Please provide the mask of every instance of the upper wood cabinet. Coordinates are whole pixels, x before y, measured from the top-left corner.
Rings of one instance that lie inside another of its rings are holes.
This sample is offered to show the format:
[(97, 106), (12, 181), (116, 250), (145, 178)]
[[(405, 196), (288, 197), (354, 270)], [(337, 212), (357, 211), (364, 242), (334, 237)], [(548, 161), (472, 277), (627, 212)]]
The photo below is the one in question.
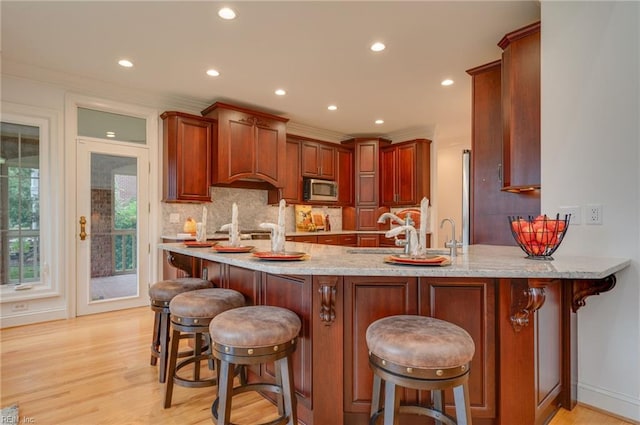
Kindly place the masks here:
[(388, 206), (407, 206), (418, 205), (424, 196), (430, 197), (430, 139), (416, 139), (406, 142), (395, 144), (382, 148), (380, 152), (381, 172), (381, 204)]
[(472, 117), (471, 180), (470, 243), (475, 244), (506, 245), (516, 245), (506, 218), (510, 215), (519, 216), (538, 215), (540, 210), (540, 190), (517, 193), (503, 191), (500, 170), (503, 159), (502, 152), (501, 61), (498, 60), (466, 71), (472, 78)]
[(502, 59), (502, 95), (503, 157), (502, 168), (503, 190), (512, 191), (532, 190), (541, 187), (540, 160), (540, 21), (507, 34), (498, 44), (503, 50)]
[(276, 187), (283, 187), (286, 165), (286, 123), (288, 119), (273, 115), (219, 102), (202, 111), (203, 116), (218, 119), (218, 130), (213, 142), (213, 153), (214, 163), (213, 184), (228, 185), (239, 181), (250, 182), (257, 179), (268, 183)]
[(341, 146), (336, 148), (336, 161), (337, 163), (335, 179), (338, 185), (338, 204), (344, 206), (352, 205), (353, 201), (354, 183), (353, 185), (354, 178), (353, 149)]
[(287, 137), (286, 144), (286, 160), (287, 166), (285, 169), (283, 184), (281, 188), (275, 188), (268, 191), (268, 204), (277, 204), (283, 198), (287, 203), (294, 204), (302, 202), (302, 179), (300, 169), (300, 143), (296, 138)]
[(212, 140), (217, 128), (216, 120), (174, 111), (167, 111), (160, 116), (163, 121), (163, 202), (211, 202), (210, 190), (212, 173)]
[(334, 180), (336, 176), (336, 148), (330, 144), (310, 141), (303, 141), (301, 144), (301, 165), (302, 175), (306, 177), (314, 177), (323, 179)]

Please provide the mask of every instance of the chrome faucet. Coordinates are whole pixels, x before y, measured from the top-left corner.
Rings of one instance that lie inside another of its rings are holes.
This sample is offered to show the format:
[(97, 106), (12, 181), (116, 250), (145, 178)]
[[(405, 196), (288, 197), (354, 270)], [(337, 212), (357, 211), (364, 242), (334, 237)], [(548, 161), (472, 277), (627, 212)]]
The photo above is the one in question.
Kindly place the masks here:
[[(416, 250), (417, 238), (413, 220), (410, 213), (407, 213), (404, 220), (394, 214), (389, 212), (385, 212), (379, 217), (377, 222), (381, 224), (386, 222), (387, 218), (396, 222), (399, 226), (398, 228), (390, 230), (385, 236), (390, 237), (395, 237), (395, 242), (396, 246), (404, 247), (404, 254), (408, 256), (414, 254)], [(403, 231), (405, 232), (405, 236), (404, 240), (397, 239), (397, 234)]]
[(457, 254), (457, 247), (462, 246), (461, 242), (456, 241), (456, 235), (455, 224), (454, 220), (449, 218), (444, 218), (440, 224), (441, 230), (446, 222), (450, 222), (452, 230), (452, 235), (451, 240), (445, 243), (445, 247), (450, 248), (450, 257), (455, 258)]

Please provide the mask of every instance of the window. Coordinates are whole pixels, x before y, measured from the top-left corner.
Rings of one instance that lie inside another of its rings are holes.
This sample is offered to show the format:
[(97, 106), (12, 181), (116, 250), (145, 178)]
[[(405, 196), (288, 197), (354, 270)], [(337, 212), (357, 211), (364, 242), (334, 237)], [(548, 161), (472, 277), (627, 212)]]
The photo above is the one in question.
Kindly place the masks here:
[(0, 122), (0, 197), (2, 201), (0, 227), (0, 243), (2, 255), (2, 265), (0, 269), (3, 284), (38, 282), (41, 276), (40, 235), (40, 180), (39, 157), (40, 127), (2, 122)]

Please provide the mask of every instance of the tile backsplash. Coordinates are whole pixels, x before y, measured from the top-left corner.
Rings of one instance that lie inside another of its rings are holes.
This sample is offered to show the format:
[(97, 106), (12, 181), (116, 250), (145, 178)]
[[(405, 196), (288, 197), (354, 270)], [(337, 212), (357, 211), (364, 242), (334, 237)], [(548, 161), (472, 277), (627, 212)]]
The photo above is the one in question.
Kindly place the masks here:
[[(238, 225), (241, 230), (260, 229), (259, 224), (267, 222), (276, 224), (278, 215), (278, 205), (268, 205), (267, 200), (268, 194), (266, 190), (229, 188), (221, 187), (213, 187), (211, 191), (212, 195), (212, 203), (202, 204), (162, 203), (162, 236), (173, 236), (183, 231), (184, 222), (190, 217), (201, 222), (203, 211), (203, 207), (207, 207), (207, 234), (212, 234), (225, 224), (231, 222), (232, 206), (235, 202), (238, 206)], [(342, 230), (342, 208), (317, 207), (313, 206), (314, 212), (330, 216), (332, 230)], [(286, 226), (286, 232), (295, 232), (294, 205), (287, 205), (285, 218)], [(179, 223), (170, 223), (170, 214), (179, 214)]]

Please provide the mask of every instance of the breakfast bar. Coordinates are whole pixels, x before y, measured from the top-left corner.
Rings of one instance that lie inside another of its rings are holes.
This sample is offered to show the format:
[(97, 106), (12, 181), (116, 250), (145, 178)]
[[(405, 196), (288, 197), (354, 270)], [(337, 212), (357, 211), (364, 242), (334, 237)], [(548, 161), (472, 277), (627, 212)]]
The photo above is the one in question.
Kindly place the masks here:
[[(298, 314), (302, 322), (299, 345), (294, 355), (294, 377), (300, 422), (309, 425), (367, 425), (371, 400), (372, 373), (369, 367), (365, 335), (368, 325), (380, 318), (400, 314), (414, 314), (442, 319), (460, 326), (470, 334), (476, 346), (469, 382), (473, 424), (544, 424), (561, 408), (572, 409), (577, 399), (576, 313), (589, 296), (609, 291), (615, 286), (615, 274), (629, 265), (631, 260), (619, 258), (566, 257), (556, 253), (554, 261), (528, 260), (518, 247), (479, 245), (467, 246), (451, 259), (446, 251), (433, 250), (428, 254), (445, 257), (443, 263), (400, 264), (392, 259), (402, 252), (396, 248), (362, 248), (286, 242), (285, 251), (305, 254), (282, 261), (268, 256), (261, 258), (254, 254), (270, 251), (270, 240), (244, 241), (253, 247), (252, 253), (219, 253), (211, 248), (190, 248), (181, 243), (163, 243), (158, 247), (166, 252), (169, 263), (195, 277), (204, 277), (219, 286), (240, 291), (249, 304), (286, 307)], [(423, 401), (428, 394), (412, 390), (403, 392), (405, 402)], [(445, 392), (446, 413), (453, 413), (453, 396)], [(249, 373), (268, 379), (272, 371), (267, 367)]]

